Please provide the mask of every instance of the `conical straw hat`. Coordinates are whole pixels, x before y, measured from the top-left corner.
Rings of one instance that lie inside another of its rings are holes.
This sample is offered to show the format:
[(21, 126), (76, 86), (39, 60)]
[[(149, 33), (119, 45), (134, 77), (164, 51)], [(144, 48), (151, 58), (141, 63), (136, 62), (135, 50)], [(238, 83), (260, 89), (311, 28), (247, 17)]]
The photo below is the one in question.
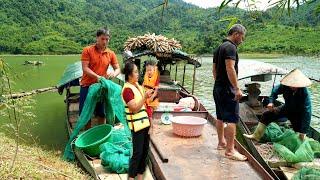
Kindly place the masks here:
[(299, 88), (304, 87), (310, 86), (312, 83), (310, 79), (306, 76), (298, 69), (294, 69), (289, 73), (280, 81), (281, 83), (282, 84), (286, 86)]

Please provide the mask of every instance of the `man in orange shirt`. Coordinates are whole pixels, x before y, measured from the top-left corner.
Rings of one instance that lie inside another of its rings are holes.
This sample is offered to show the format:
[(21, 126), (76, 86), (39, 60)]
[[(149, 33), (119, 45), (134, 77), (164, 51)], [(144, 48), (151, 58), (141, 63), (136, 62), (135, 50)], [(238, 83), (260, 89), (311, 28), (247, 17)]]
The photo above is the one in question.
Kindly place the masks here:
[[(82, 78), (80, 82), (80, 96), (79, 109), (79, 113), (81, 113), (88, 91), (90, 85), (97, 83), (100, 77), (104, 77), (110, 79), (117, 76), (120, 72), (120, 67), (115, 53), (107, 47), (110, 39), (110, 34), (108, 29), (103, 28), (96, 31), (96, 43), (92, 45), (85, 47), (82, 52), (81, 59), (82, 64), (83, 74)], [(102, 102), (98, 102), (95, 110), (95, 114), (98, 120), (99, 124), (104, 124), (105, 120), (104, 103)], [(110, 63), (115, 71), (107, 73), (108, 68)], [(91, 122), (90, 120), (86, 126), (86, 129), (89, 129), (91, 126)]]

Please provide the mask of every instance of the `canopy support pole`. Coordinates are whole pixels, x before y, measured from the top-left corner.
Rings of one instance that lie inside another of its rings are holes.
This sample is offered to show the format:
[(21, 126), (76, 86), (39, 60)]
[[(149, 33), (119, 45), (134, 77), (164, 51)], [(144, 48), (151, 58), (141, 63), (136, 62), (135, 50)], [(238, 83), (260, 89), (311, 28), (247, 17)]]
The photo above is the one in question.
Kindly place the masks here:
[(185, 63), (184, 67), (183, 74), (182, 86), (184, 86), (185, 77), (186, 65)]
[(196, 66), (194, 66), (193, 78), (192, 87), (192, 96), (194, 94), (194, 90), (195, 80), (196, 70)]
[(177, 76), (178, 64), (176, 63), (175, 78), (175, 82), (177, 80)]

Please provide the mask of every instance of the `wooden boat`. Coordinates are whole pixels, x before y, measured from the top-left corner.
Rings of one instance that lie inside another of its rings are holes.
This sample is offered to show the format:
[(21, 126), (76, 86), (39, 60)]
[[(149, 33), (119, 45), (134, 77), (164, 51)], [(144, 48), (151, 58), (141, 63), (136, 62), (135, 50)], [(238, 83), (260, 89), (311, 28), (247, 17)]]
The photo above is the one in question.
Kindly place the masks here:
[[(81, 63), (77, 62), (68, 66), (65, 71), (60, 81), (57, 86), (58, 87), (58, 91), (61, 95), (66, 88), (66, 97), (65, 99), (67, 115), (66, 122), (66, 129), (68, 133), (68, 139), (72, 132), (72, 131), (76, 124), (79, 116), (79, 94), (77, 86), (79, 86), (79, 79), (82, 75)], [(128, 180), (127, 174), (121, 174), (111, 173), (104, 169), (99, 158), (94, 158), (87, 155), (81, 150), (74, 146), (73, 149), (76, 157), (82, 168), (91, 175), (94, 179), (101, 180)], [(145, 180), (153, 180), (154, 178), (151, 172), (149, 167), (145, 174)], [(97, 125), (97, 120), (93, 117), (92, 122), (93, 127), (96, 123)], [(121, 81), (116, 81), (119, 83)]]
[[(197, 99), (195, 96), (183, 87), (185, 76), (183, 72), (182, 84), (177, 84), (167, 77), (169, 74), (160, 75), (160, 85), (158, 97), (160, 101), (160, 105), (154, 113), (153, 122), (154, 120), (154, 131), (151, 137), (150, 156), (150, 166), (155, 177), (160, 180), (167, 179), (231, 179), (239, 177), (246, 177), (246, 179), (273, 179), (271, 175), (264, 170), (259, 164), (237, 140), (236, 143), (236, 148), (239, 152), (244, 154), (248, 157), (248, 161), (244, 162), (233, 161), (224, 157), (224, 151), (219, 151), (216, 149), (217, 145), (217, 132), (215, 126), (215, 119)], [(165, 125), (161, 123), (161, 116), (165, 113), (169, 113), (174, 116), (190, 116), (199, 117), (207, 119), (209, 123), (204, 126), (202, 136), (195, 138), (183, 138), (173, 134), (172, 125)], [(147, 51), (133, 55), (128, 61), (134, 61), (140, 68), (140, 58), (144, 56), (154, 56), (159, 60), (158, 64), (164, 73), (166, 68), (175, 69), (174, 81), (176, 80), (179, 61), (184, 61), (184, 73), (187, 64), (193, 65), (194, 69), (194, 73), (196, 72), (196, 68), (202, 66), (197, 60), (189, 57), (186, 53), (172, 54), (163, 56)], [(196, 107), (189, 112), (180, 112), (174, 110), (180, 98), (186, 97), (193, 97), (196, 103)], [(194, 89), (194, 79), (193, 80), (192, 93)], [(195, 74), (193, 74), (193, 78), (195, 78)]]
[[(280, 80), (280, 77), (288, 72), (285, 70), (270, 64), (256, 61), (243, 61), (239, 63), (239, 69), (243, 71), (239, 71), (239, 81), (241, 85), (247, 86), (245, 92), (247, 92), (247, 95), (243, 97), (240, 103), (240, 115), (241, 119), (238, 125), (239, 132), (237, 137), (242, 143), (250, 152), (255, 158), (274, 179), (290, 179), (297, 170), (297, 169), (288, 166), (292, 165), (284, 161), (275, 156), (271, 157), (266, 157), (263, 151), (269, 144), (264, 144), (258, 143), (243, 137), (242, 134), (246, 133), (249, 134), (253, 133), (254, 127), (258, 124), (259, 120), (262, 116), (262, 113), (267, 110), (263, 105), (263, 100), (269, 96), (276, 79)], [(311, 127), (310, 132), (308, 136), (316, 140), (320, 141), (320, 135), (318, 131)], [(264, 89), (270, 89), (269, 93), (264, 93), (264, 95), (259, 95), (255, 93), (257, 91), (256, 87), (259, 81), (260, 86), (264, 86)], [(278, 100), (279, 101), (274, 102), (275, 106), (279, 106), (284, 103)], [(316, 118), (315, 114), (312, 116)], [(284, 124), (280, 122), (279, 125)], [(273, 147), (271, 144), (269, 146)]]
[[(219, 151), (216, 149), (217, 145), (217, 134), (215, 126), (215, 119), (197, 99), (197, 98), (187, 91), (182, 85), (173, 83), (171, 80), (166, 82), (161, 83), (159, 91), (160, 107), (154, 113), (154, 120), (155, 126), (154, 133), (151, 138), (149, 161), (147, 171), (145, 174), (145, 179), (157, 179), (161, 180), (170, 179), (231, 179), (239, 177), (246, 177), (246, 179), (274, 179), (237, 140), (236, 143), (236, 149), (241, 153), (248, 157), (248, 161), (240, 162), (231, 160), (224, 157), (224, 151)], [(59, 83), (59, 94), (66, 88), (66, 100), (67, 114), (66, 127), (70, 135), (78, 117), (78, 111), (79, 93), (72, 86), (78, 86), (81, 75), (81, 66), (75, 64), (66, 69), (65, 74), (71, 74), (71, 79), (65, 75)], [(160, 123), (160, 118), (163, 113), (170, 113), (174, 116), (190, 116), (199, 117), (207, 119), (209, 123), (204, 126), (202, 136), (195, 138), (182, 138), (173, 134), (171, 125), (165, 125)], [(101, 167), (99, 159), (89, 157), (80, 150), (74, 147), (75, 155), (82, 166), (90, 175), (96, 179), (125, 179), (128, 177), (123, 174), (113, 174), (106, 171)], [(167, 109), (163, 111), (163, 107), (175, 107), (178, 100), (184, 97), (193, 97), (196, 103), (196, 107), (191, 112), (178, 112)], [(199, 62), (189, 57), (184, 57), (180, 55), (178, 58), (170, 57), (166, 57), (165, 61), (161, 62), (165, 71), (168, 61), (173, 66), (178, 64), (176, 62), (182, 60), (193, 65), (195, 69), (200, 66)], [(123, 85), (123, 77), (120, 76), (113, 81)], [(132, 58), (132, 60), (145, 55), (151, 55), (147, 53), (140, 53)], [(168, 80), (167, 75), (160, 78)], [(73, 69), (79, 66), (78, 70)]]

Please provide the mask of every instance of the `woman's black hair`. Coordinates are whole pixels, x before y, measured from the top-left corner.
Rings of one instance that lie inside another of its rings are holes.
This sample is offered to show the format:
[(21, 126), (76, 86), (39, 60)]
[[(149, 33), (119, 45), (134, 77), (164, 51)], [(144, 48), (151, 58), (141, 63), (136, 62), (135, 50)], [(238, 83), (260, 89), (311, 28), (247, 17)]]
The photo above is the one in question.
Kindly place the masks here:
[(126, 63), (124, 69), (123, 68), (123, 72), (125, 75), (125, 81), (128, 81), (129, 80), (129, 76), (133, 73), (134, 68), (136, 65), (132, 62), (130, 61)]

